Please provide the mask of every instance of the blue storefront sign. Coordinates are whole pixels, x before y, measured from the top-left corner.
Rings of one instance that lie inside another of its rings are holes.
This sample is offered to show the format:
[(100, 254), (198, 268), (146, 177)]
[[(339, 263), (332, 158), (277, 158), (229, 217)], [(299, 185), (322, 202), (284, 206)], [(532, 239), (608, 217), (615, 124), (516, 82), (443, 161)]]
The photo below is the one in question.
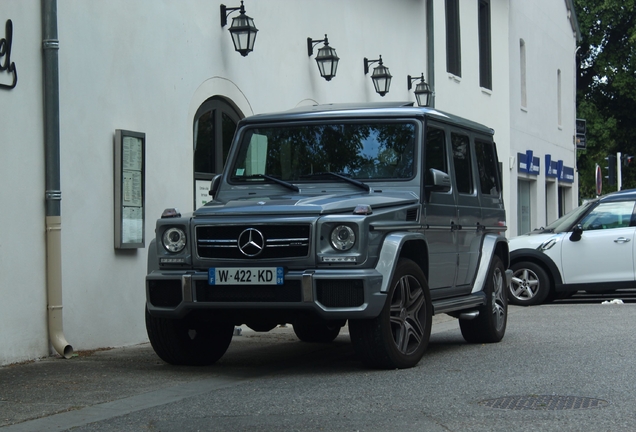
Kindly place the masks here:
[(552, 160), (551, 155), (547, 154), (545, 156), (546, 173), (545, 171), (546, 177), (554, 178), (561, 182), (572, 183), (574, 182), (574, 171), (573, 167), (569, 167), (565, 166), (562, 160)]
[(534, 156), (532, 150), (528, 150), (525, 154), (523, 153), (518, 153), (518, 172), (523, 173), (534, 175), (539, 175), (540, 171), (540, 158)]

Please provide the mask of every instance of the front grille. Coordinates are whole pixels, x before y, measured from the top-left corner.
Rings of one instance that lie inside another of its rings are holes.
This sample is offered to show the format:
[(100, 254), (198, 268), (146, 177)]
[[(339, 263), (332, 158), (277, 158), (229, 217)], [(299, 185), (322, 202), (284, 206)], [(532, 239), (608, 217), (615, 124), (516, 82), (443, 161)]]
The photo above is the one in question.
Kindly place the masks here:
[(148, 286), (149, 300), (152, 305), (158, 307), (176, 307), (182, 302), (182, 295), (181, 280), (148, 280)]
[(362, 280), (348, 280), (317, 280), (317, 300), (326, 307), (356, 307), (361, 306), (364, 302), (364, 290)]
[(211, 286), (205, 281), (196, 281), (196, 302), (300, 302), (302, 298), (300, 281), (290, 280), (281, 285), (244, 285), (246, 286), (233, 285)]
[[(198, 256), (202, 258), (215, 259), (271, 259), (307, 257), (309, 253), (310, 233), (310, 225), (230, 225), (196, 226), (196, 243)], [(245, 232), (250, 229), (255, 230), (254, 240), (260, 241), (262, 234), (263, 245), (251, 246), (246, 246), (246, 241), (248, 237)], [(239, 247), (239, 238), (242, 238), (243, 253)]]

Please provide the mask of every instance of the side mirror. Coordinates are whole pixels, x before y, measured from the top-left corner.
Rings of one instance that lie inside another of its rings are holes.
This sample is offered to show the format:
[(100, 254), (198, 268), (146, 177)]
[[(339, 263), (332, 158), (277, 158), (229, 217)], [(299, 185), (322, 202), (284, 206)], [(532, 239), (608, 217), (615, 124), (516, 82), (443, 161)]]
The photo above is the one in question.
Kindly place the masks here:
[(581, 239), (583, 231), (582, 225), (578, 224), (572, 229), (572, 233), (569, 239), (574, 242), (581, 240)]
[(223, 176), (220, 174), (216, 174), (211, 181), (209, 192), (208, 192), (210, 196), (212, 196), (213, 200), (217, 192), (220, 185), (221, 177)]
[(427, 173), (426, 184), (425, 188), (427, 192), (447, 192), (451, 190), (451, 180), (450, 176), (446, 173), (442, 171), (436, 169), (430, 168)]

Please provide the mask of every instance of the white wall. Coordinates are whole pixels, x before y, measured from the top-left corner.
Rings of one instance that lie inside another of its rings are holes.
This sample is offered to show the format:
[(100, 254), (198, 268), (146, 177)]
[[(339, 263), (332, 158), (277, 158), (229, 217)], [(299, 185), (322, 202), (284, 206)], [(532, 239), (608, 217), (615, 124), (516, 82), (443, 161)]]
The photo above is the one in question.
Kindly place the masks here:
[[(3, 1), (0, 5), (0, 39), (6, 38), (5, 25), (9, 18), (13, 23), (13, 35), (11, 60), (15, 65), (18, 75), (17, 85), (13, 90), (0, 89), (0, 177), (2, 208), (0, 218), (0, 364), (49, 354), (46, 321), (44, 222), (44, 170), (42, 76), (39, 1)], [(0, 82), (7, 84), (11, 82), (8, 72), (0, 72)]]
[[(192, 209), (192, 116), (201, 102), (217, 93), (237, 100), (244, 114), (289, 109), (305, 99), (327, 102), (382, 99), (374, 92), (370, 77), (363, 74), (363, 57), (376, 58), (380, 53), (395, 78), (387, 99), (397, 100), (412, 99), (406, 87), (406, 75), (425, 70), (425, 56), (408, 55), (425, 37), (424, 2), (391, 3), (380, 1), (311, 3), (287, 1), (247, 2), (246, 9), (259, 29), (254, 51), (244, 58), (234, 51), (228, 30), (219, 25), (219, 3), (198, 1), (116, 1), (102, 2), (59, 1), (62, 151), (64, 290), (64, 314), (66, 339), (78, 349), (124, 345), (145, 340), (143, 317), (146, 251), (118, 252), (113, 251), (113, 212), (112, 155), (114, 130), (120, 128), (147, 133), (146, 238), (148, 243), (154, 234), (154, 221), (165, 207), (175, 206), (184, 212)], [(326, 32), (341, 59), (337, 76), (329, 83), (320, 77), (314, 60), (307, 55), (306, 37), (322, 38)], [(364, 3), (365, 15), (358, 12)]]

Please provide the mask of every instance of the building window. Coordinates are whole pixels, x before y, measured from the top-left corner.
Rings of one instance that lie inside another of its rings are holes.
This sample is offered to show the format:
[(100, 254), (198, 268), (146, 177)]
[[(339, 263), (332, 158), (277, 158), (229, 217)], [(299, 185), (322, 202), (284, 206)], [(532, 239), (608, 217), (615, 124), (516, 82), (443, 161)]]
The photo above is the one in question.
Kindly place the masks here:
[(193, 125), (194, 155), (195, 208), (199, 207), (209, 200), (209, 196), (206, 196), (210, 181), (214, 175), (222, 171), (238, 122), (242, 117), (238, 111), (224, 99), (215, 97), (209, 99), (200, 106), (195, 115)]
[(491, 48), (491, 33), (490, 0), (479, 0), (478, 21), (479, 43), (479, 59), (480, 87), (492, 90), (492, 71)]
[(526, 79), (526, 47), (524, 39), (520, 39), (520, 78), (521, 100), (521, 105), (523, 108), (527, 108), (527, 102)]
[(446, 14), (446, 37), (447, 71), (448, 72), (461, 78), (461, 54), (460, 31), (459, 0), (445, 0)]
[(561, 69), (557, 70), (557, 100), (558, 122), (558, 126), (561, 127), (562, 125), (562, 96), (561, 75)]

